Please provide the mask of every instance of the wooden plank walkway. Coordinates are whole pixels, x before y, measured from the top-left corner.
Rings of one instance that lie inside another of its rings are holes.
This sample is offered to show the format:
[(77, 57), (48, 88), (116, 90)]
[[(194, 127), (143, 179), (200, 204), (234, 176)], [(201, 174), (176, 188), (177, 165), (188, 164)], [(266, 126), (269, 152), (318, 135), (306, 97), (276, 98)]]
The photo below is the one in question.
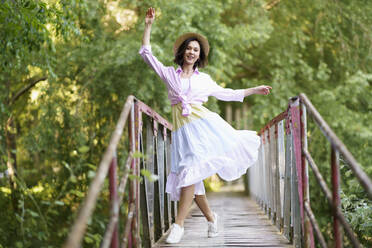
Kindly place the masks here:
[(199, 209), (194, 202), (188, 218), (185, 221), (185, 232), (180, 244), (167, 244), (164, 242), (166, 235), (155, 244), (155, 247), (292, 247), (286, 238), (281, 234), (255, 202), (241, 193), (237, 192), (221, 192), (219, 193), (208, 193), (208, 198), (211, 208), (219, 214), (219, 236), (214, 238), (207, 238), (207, 224), (206, 220)]

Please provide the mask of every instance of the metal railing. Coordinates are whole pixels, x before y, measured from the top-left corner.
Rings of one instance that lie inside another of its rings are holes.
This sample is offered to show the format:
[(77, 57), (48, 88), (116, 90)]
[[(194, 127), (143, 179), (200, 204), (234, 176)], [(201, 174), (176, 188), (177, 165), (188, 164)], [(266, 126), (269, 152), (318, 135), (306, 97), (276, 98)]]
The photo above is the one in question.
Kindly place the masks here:
[[(321, 247), (328, 247), (310, 206), (308, 163), (314, 174), (316, 181), (325, 195), (332, 210), (333, 222), (333, 231), (335, 247), (342, 247), (342, 238), (340, 227), (342, 226), (353, 247), (360, 247), (359, 241), (342, 213), (340, 205), (340, 184), (339, 153), (343, 157), (370, 198), (372, 198), (372, 182), (345, 146), (333, 132), (314, 107), (304, 93), (290, 99), (288, 109), (271, 120), (260, 132), (262, 143), (259, 153), (259, 159), (256, 165), (251, 167), (248, 172), (250, 194), (254, 197), (280, 231), (297, 247), (315, 247), (314, 233)], [(332, 192), (328, 187), (325, 181), (308, 150), (307, 135), (307, 111), (329, 142), (331, 146), (330, 162), (331, 172)]]
[[(128, 96), (108, 146), (98, 167), (97, 172), (89, 188), (88, 192), (66, 241), (63, 247), (74, 248), (80, 247), (87, 227), (88, 220), (92, 215), (105, 180), (109, 173), (110, 202), (111, 206), (110, 217), (100, 247), (108, 247), (117, 248), (121, 242), (121, 247), (151, 247), (169, 228), (176, 215), (177, 207), (175, 202), (171, 202), (165, 193), (165, 177), (170, 171), (170, 137), (172, 125), (148, 106), (133, 96)], [(129, 153), (119, 185), (117, 181), (117, 160), (116, 152), (126, 124), (129, 132)], [(119, 227), (120, 209), (127, 186), (129, 187), (129, 198), (125, 224), (119, 241)], [(148, 176), (141, 176), (141, 169), (145, 169), (150, 173), (158, 175), (158, 180), (152, 181)], [(142, 178), (143, 184), (138, 180), (127, 180), (130, 174), (137, 178)]]
[[(353, 246), (360, 247), (359, 242), (344, 217), (340, 209), (338, 154), (342, 155), (370, 197), (372, 197), (372, 185), (370, 180), (350, 153), (324, 121), (304, 94), (290, 100), (288, 109), (269, 122), (260, 132), (262, 143), (258, 164), (249, 169), (249, 190), (266, 212), (273, 222), (296, 247), (315, 247), (313, 231), (320, 245), (326, 247), (325, 240), (321, 233), (311, 208), (309, 196), (308, 165), (312, 168), (313, 172), (333, 211), (334, 221), (334, 231), (336, 247), (342, 247), (340, 227), (342, 225)], [(122, 247), (151, 247), (169, 228), (177, 213), (177, 204), (170, 201), (165, 193), (165, 178), (170, 170), (170, 137), (172, 126), (162, 117), (145, 104), (133, 96), (129, 96), (124, 106), (115, 129), (82, 205), (64, 247), (80, 247), (87, 227), (88, 218), (91, 218), (104, 182), (109, 174), (110, 201), (111, 205), (110, 217), (102, 240), (101, 247)], [(306, 111), (310, 114), (331, 144), (332, 193), (328, 188), (309, 152), (307, 147), (306, 124)], [(116, 152), (124, 130), (127, 125), (129, 134), (129, 153), (119, 185), (117, 179), (117, 160)], [(120, 207), (123, 201), (127, 185), (129, 194), (124, 226), (119, 243), (119, 218), (125, 213), (120, 213)], [(142, 168), (158, 176), (158, 180), (152, 181), (146, 176), (140, 176)], [(130, 174), (143, 179), (143, 184), (137, 180), (127, 180)]]

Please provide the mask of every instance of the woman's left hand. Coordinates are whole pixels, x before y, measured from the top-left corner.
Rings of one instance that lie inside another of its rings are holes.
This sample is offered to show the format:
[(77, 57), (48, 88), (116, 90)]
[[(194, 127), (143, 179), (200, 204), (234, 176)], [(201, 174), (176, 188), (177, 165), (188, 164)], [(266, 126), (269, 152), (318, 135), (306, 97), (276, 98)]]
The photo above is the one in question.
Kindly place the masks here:
[(267, 95), (271, 92), (269, 91), (273, 88), (271, 86), (261, 85), (262, 86), (258, 86), (254, 88), (255, 94), (266, 95)]

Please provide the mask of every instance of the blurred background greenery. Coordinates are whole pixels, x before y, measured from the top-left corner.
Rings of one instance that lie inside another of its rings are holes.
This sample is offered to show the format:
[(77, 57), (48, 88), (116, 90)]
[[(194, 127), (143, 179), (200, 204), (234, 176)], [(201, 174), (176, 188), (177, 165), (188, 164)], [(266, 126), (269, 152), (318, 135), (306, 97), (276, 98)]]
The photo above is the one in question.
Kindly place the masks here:
[[(173, 65), (172, 46), (176, 37), (184, 32), (195, 31), (208, 37), (211, 47), (208, 67), (203, 70), (222, 86), (236, 89), (264, 84), (270, 85), (274, 88), (270, 96), (251, 96), (244, 100), (250, 114), (243, 119), (249, 123), (249, 129), (259, 130), (267, 121), (287, 108), (288, 98), (304, 92), (358, 160), (368, 175), (372, 176), (372, 131), (371, 127), (372, 115), (372, 2), (368, 0), (315, 0), (311, 1), (291, 0), (205, 0), (175, 1), (155, 0), (144, 1), (76, 0), (61, 1), (51, 0), (3, 0), (0, 7), (0, 174), (12, 167), (17, 168), (17, 176), (11, 181), (4, 176), (0, 177), (0, 247), (59, 247), (65, 239), (79, 204), (84, 196), (127, 96), (134, 95), (169, 119), (171, 110), (167, 97), (166, 87), (138, 55), (144, 24), (144, 16), (148, 6), (156, 7), (156, 19), (152, 29), (151, 43), (154, 54), (166, 65)], [(372, 247), (372, 206), (346, 164), (342, 163), (342, 206), (347, 218), (366, 247)], [(85, 247), (98, 247), (107, 221), (107, 190), (98, 203), (95, 217), (90, 222), (84, 241)], [(311, 203), (328, 241), (332, 242), (331, 218), (319, 188), (311, 176)], [(309, 124), (309, 146), (325, 177), (329, 182), (329, 149), (319, 132)], [(211, 98), (207, 104), (210, 109), (226, 116), (227, 103)], [(220, 187), (219, 179), (210, 179), (209, 188)], [(239, 110), (240, 104), (228, 105)]]

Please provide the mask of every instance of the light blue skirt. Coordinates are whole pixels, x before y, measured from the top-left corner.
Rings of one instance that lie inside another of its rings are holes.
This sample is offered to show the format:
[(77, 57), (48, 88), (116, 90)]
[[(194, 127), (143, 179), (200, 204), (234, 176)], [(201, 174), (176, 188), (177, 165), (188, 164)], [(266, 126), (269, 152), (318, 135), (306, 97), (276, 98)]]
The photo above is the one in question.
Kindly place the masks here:
[(245, 130), (236, 130), (216, 113), (209, 110), (201, 105), (192, 104), (192, 113), (186, 117), (182, 116), (182, 109), (180, 104), (172, 106), (173, 125), (171, 151), (171, 171), (167, 178), (166, 187), (166, 192), (169, 193), (172, 201), (179, 201), (180, 193), (181, 188), (187, 186), (195, 184), (195, 195), (201, 195), (205, 194), (205, 189), (202, 181), (216, 173), (224, 180), (229, 181), (237, 179), (247, 172), (245, 171), (257, 161), (260, 138), (255, 131)]

